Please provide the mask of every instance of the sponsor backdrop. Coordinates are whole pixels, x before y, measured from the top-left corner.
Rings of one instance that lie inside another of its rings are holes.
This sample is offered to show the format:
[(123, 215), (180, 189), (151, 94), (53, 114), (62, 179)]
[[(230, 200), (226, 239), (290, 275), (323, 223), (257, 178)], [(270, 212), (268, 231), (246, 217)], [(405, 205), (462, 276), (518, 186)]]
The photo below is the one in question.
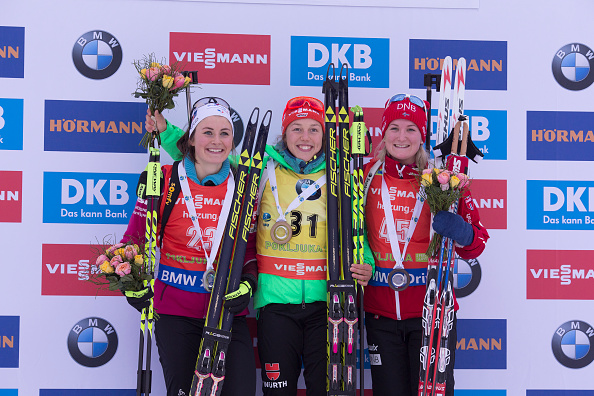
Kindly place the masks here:
[[(348, 2), (331, 0), (295, 2), (282, 0), (218, 2), (196, 1), (24, 1), (3, 3), (0, 18), (0, 241), (2, 275), (0, 288), (0, 395), (133, 395), (136, 384), (139, 317), (119, 293), (100, 291), (87, 280), (96, 269), (95, 257), (106, 236), (121, 238), (134, 206), (137, 176), (147, 163), (147, 153), (138, 146), (144, 128), (146, 104), (133, 97), (137, 77), (132, 62), (150, 53), (198, 72), (199, 86), (192, 88), (192, 97), (221, 96), (234, 106), (236, 126), (244, 124), (254, 106), (273, 111), (271, 143), (279, 137), (282, 110), (288, 98), (302, 94), (322, 98), (321, 84), (330, 63), (347, 62), (351, 105), (361, 105), (375, 144), (381, 139), (380, 118), (386, 98), (406, 91), (424, 97), (423, 74), (439, 72), (444, 56), (465, 57), (468, 65), (466, 103), (473, 140), (486, 157), (479, 165), (471, 165), (474, 197), (492, 237), (483, 255), (475, 260), (458, 260), (454, 271), (460, 306), (456, 364), (456, 395), (582, 396), (594, 394), (590, 372), (594, 369), (594, 274), (591, 232), (594, 227), (594, 184), (590, 173), (594, 139), (594, 39), (587, 23), (570, 23), (557, 30), (559, 16), (590, 15), (594, 6), (588, 2), (454, 0), (445, 5), (439, 0)], [(165, 115), (173, 123), (185, 128), (187, 118), (184, 94)], [(153, 394), (164, 395), (164, 383), (155, 346), (153, 356)], [(365, 362), (368, 389), (371, 385), (369, 360)], [(250, 328), (255, 335), (255, 314), (251, 313)], [(171, 158), (163, 152), (162, 163), (171, 163)], [(433, 90), (434, 106), (440, 96)]]

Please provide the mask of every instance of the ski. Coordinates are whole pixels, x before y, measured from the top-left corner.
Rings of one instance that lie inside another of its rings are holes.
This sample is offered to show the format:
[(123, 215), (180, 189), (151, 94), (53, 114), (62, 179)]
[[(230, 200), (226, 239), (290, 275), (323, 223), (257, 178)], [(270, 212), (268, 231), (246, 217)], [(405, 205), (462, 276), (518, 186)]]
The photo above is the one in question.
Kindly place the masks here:
[[(149, 161), (145, 170), (141, 176), (137, 188), (137, 196), (147, 200), (147, 208), (145, 234), (145, 246), (143, 266), (143, 272), (150, 274), (152, 280), (143, 282), (145, 288), (148, 287), (152, 291), (154, 287), (154, 273), (156, 257), (158, 209), (162, 178), (157, 134), (152, 132), (149, 143)], [(153, 298), (151, 297), (149, 306), (141, 311), (140, 333), (139, 340), (139, 354), (137, 376), (137, 396), (150, 394), (152, 377), (151, 362), (152, 337), (154, 320), (154, 311)], [(154, 146), (157, 140), (157, 147)]]
[[(352, 178), (353, 192), (353, 204), (352, 208), (353, 216), (353, 230), (354, 262), (358, 264), (364, 263), (364, 189), (363, 158), (371, 152), (371, 137), (364, 122), (363, 110), (360, 106), (356, 106), (351, 109), (354, 115), (352, 126), (350, 130), (351, 142), (351, 150), (353, 161), (353, 174)], [(359, 310), (359, 372), (360, 376), (359, 383), (360, 394), (364, 393), (364, 366), (365, 362), (364, 345), (364, 294), (362, 285), (358, 284), (357, 287)], [(369, 143), (369, 151), (366, 150), (365, 143), (366, 137)]]
[(202, 340), (190, 391), (192, 396), (209, 394), (214, 382), (211, 376), (213, 357), (216, 352), (217, 342), (229, 343), (232, 333), (228, 330), (222, 330), (219, 326), (223, 305), (223, 298), (226, 292), (232, 258), (233, 250), (236, 240), (238, 227), (244, 220), (239, 218), (246, 191), (246, 181), (248, 177), (251, 160), (251, 154), (254, 142), (259, 114), (259, 109), (255, 108), (252, 112), (246, 130), (240, 156), (233, 195), (231, 203), (230, 214), (219, 252), (217, 268), (213, 285), (205, 324), (203, 329)]
[[(440, 96), (438, 104), (438, 113), (436, 133), (436, 147), (445, 140), (446, 140), (450, 132), (449, 128), (450, 120), (450, 103), (452, 76), (452, 61), (450, 56), (446, 56), (443, 62), (440, 83)], [(444, 157), (439, 153), (434, 151), (435, 157), (434, 156), (435, 165), (438, 166), (443, 165)]]
[[(226, 293), (231, 293), (239, 288), (250, 229), (252, 217), (256, 203), (264, 153), (273, 111), (268, 110), (264, 115), (255, 144), (254, 153), (249, 159), (250, 163), (245, 165), (249, 166), (249, 173), (245, 190), (246, 195), (239, 217), (240, 221), (238, 226), (229, 278)], [(205, 390), (202, 395), (220, 396), (225, 378), (225, 363), (230, 339), (220, 339), (217, 344), (216, 353), (212, 366), (211, 373), (212, 384), (210, 390)], [(235, 315), (224, 308), (220, 331), (230, 335), (233, 321)]]

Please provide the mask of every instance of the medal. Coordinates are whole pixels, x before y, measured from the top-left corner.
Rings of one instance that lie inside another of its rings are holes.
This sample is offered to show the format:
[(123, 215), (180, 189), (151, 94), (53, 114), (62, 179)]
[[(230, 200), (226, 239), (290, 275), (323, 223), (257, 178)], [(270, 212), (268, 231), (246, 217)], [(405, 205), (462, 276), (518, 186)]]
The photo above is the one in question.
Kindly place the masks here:
[(391, 289), (398, 292), (403, 291), (408, 287), (410, 282), (410, 278), (408, 272), (403, 268), (395, 268), (389, 273), (388, 278), (388, 283)]
[(203, 286), (206, 291), (211, 292), (213, 288), (214, 284), (215, 276), (215, 271), (212, 269), (206, 269), (208, 270), (204, 272), (203, 277)]
[(285, 244), (291, 240), (292, 236), (292, 228), (287, 221), (278, 219), (272, 227), (270, 232), (271, 238), (275, 243), (280, 244)]

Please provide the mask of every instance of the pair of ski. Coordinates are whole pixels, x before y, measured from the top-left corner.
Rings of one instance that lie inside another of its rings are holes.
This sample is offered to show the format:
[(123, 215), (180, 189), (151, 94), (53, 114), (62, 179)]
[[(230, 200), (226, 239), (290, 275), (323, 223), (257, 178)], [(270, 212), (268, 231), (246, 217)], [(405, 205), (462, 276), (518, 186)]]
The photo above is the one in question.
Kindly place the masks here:
[[(152, 292), (154, 288), (154, 272), (156, 264), (157, 232), (159, 198), (161, 193), (162, 175), (160, 161), (160, 148), (161, 143), (160, 136), (156, 130), (151, 133), (147, 133), (140, 143), (143, 147), (148, 148), (149, 160), (147, 167), (140, 177), (136, 192), (137, 196), (147, 200), (147, 209), (145, 233), (145, 248), (143, 264), (143, 272), (151, 275), (151, 280), (143, 282), (145, 288), (149, 287)], [(148, 307), (141, 310), (141, 316), (139, 346), (139, 352), (136, 396), (149, 395), (151, 391), (152, 376), (151, 365), (153, 327), (154, 321), (154, 311), (153, 298), (150, 298)], [(191, 111), (191, 103), (190, 86), (198, 83), (197, 71), (183, 71), (184, 77), (190, 77), (190, 83), (186, 88), (186, 102), (189, 118)]]
[[(443, 237), (438, 258), (429, 258), (427, 277), (427, 285), (422, 316), (423, 331), (420, 355), (420, 367), (418, 396), (444, 396), (446, 388), (446, 371), (450, 362), (449, 335), (453, 326), (454, 314), (453, 272), (455, 260), (454, 241)], [(440, 93), (437, 124), (437, 143), (433, 150), (435, 167), (443, 167), (455, 173), (468, 173), (468, 160), (478, 161), (483, 155), (472, 142), (470, 137), (467, 118), (464, 114), (464, 96), (466, 77), (466, 62), (464, 58), (458, 59), (454, 84), (452, 118), (454, 122), (450, 123), (450, 99), (452, 88), (452, 61), (449, 56), (444, 59), (439, 89)], [(451, 206), (450, 211), (456, 213), (458, 208), (457, 202)], [(455, 125), (450, 134), (450, 124)]]
[(225, 295), (239, 288), (252, 217), (256, 202), (264, 153), (272, 115), (270, 109), (265, 113), (256, 137), (259, 109), (255, 108), (252, 112), (247, 126), (239, 159), (235, 186), (227, 224), (219, 252), (217, 268), (212, 290), (198, 358), (190, 392), (190, 396), (220, 396), (225, 377), (228, 346), (231, 340), (231, 331), (234, 314), (223, 308), (223, 299)]
[[(363, 113), (360, 107), (355, 108), (355, 118), (352, 130), (349, 127), (348, 90), (348, 66), (343, 64), (337, 77), (334, 64), (330, 64), (323, 87), (325, 115), (325, 127), (327, 194), (327, 226), (328, 306), (328, 395), (355, 395), (357, 387), (357, 334), (359, 334), (360, 354), (360, 384), (362, 390), (364, 385), (363, 372), (364, 357), (363, 350), (363, 328), (359, 321), (363, 316), (363, 290), (352, 277), (349, 266), (354, 263), (363, 263), (363, 158), (366, 154), (365, 149), (366, 128), (363, 122)], [(351, 162), (355, 167), (351, 173)]]

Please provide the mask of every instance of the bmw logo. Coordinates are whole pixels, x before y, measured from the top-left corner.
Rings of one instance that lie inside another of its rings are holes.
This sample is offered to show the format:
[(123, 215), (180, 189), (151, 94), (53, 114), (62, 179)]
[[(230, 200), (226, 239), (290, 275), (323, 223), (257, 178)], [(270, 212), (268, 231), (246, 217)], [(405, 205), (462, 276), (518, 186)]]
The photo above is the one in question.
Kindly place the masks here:
[(552, 341), (552, 347), (553, 353), (558, 362), (564, 366), (570, 368), (583, 368), (590, 364), (594, 359), (594, 345), (591, 343), (594, 338), (594, 329), (588, 323), (577, 320), (564, 322), (555, 332)]
[(563, 87), (569, 90), (582, 90), (589, 87), (594, 81), (594, 53), (590, 48), (583, 44), (577, 43), (572, 43), (564, 46), (557, 51), (553, 59), (552, 66), (553, 75), (558, 83)]
[(118, 339), (116, 331), (111, 324), (102, 318), (90, 317), (82, 320), (75, 324), (70, 330), (67, 341), (69, 353), (76, 362), (86, 367), (99, 367), (110, 361), (115, 354), (118, 344)]
[(120, 43), (114, 36), (107, 32), (98, 30), (88, 32), (79, 37), (74, 45), (72, 53), (73, 61), (77, 70), (86, 77), (97, 80), (107, 78), (114, 74), (120, 67), (122, 60), (122, 49)]
[[(307, 179), (300, 179), (296, 184), (296, 191), (299, 196), (302, 192), (304, 190), (311, 185), (315, 183), (313, 180)], [(317, 189), (311, 196), (306, 199), (312, 201), (319, 199), (321, 196), (321, 190)]]
[(481, 278), (481, 268), (478, 260), (474, 259), (465, 260), (457, 257), (454, 266), (454, 286), (456, 297), (460, 298), (468, 296), (478, 288)]

